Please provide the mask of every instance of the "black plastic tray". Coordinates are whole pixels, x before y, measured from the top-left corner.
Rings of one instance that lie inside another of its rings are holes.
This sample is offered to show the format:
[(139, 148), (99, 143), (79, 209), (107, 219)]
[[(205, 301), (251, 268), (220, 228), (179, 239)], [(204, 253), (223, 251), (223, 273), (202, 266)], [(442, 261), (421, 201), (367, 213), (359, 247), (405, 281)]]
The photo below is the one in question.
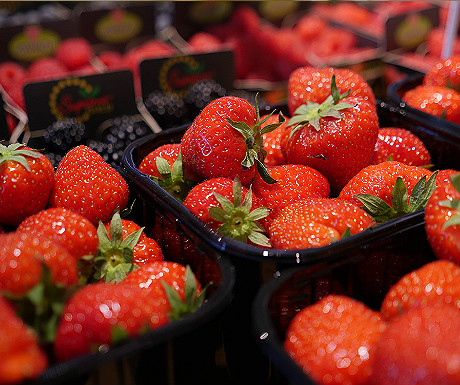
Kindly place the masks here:
[(420, 121), (421, 123), (442, 131), (450, 131), (460, 135), (460, 125), (446, 120), (409, 106), (402, 99), (403, 95), (408, 91), (415, 88), (423, 83), (424, 74), (418, 74), (414, 75), (411, 75), (401, 80), (390, 85), (387, 91), (387, 98), (389, 103), (400, 108), (409, 116), (416, 120)]
[[(36, 380), (26, 384), (83, 384), (91, 376), (96, 376), (103, 385), (111, 382), (98, 373), (107, 365), (123, 371), (115, 375), (118, 383), (123, 383), (123, 376), (137, 383), (150, 383), (154, 375), (156, 383), (178, 384), (205, 383), (213, 384), (221, 375), (214, 362), (216, 350), (221, 349), (222, 331), (222, 320), (232, 300), (235, 277), (234, 267), (228, 258), (211, 249), (197, 253), (191, 253), (182, 249), (180, 253), (169, 256), (165, 250), (165, 259), (185, 264), (189, 264), (203, 287), (209, 283), (209, 290), (204, 304), (196, 312), (162, 327), (108, 349), (107, 352), (87, 355), (62, 363), (53, 364)], [(129, 205), (133, 204), (133, 209), (127, 219), (133, 220), (141, 226), (145, 226), (146, 235), (152, 237), (154, 231), (156, 237), (161, 237), (163, 229), (171, 227), (168, 220), (156, 206), (155, 201), (139, 193), (138, 186), (128, 180), (130, 192), (130, 201)]]
[(290, 321), (303, 308), (314, 303), (326, 295), (331, 293), (347, 295), (363, 302), (375, 310), (379, 309), (385, 293), (404, 275), (430, 261), (436, 260), (427, 241), (424, 227), (418, 226), (395, 233), (386, 239), (374, 242), (349, 254), (346, 259), (332, 263), (314, 266), (305, 266), (289, 269), (279, 272), (262, 286), (255, 299), (252, 308), (253, 336), (260, 348), (273, 365), (270, 383), (282, 384), (309, 385), (316, 384), (290, 357), (284, 349), (283, 344)]
[[(140, 172), (137, 167), (145, 156), (161, 145), (168, 143), (179, 143), (188, 126), (169, 129), (134, 142), (126, 148), (121, 162), (129, 177), (147, 199), (151, 199), (156, 208), (164, 212), (181, 230), (186, 238), (194, 241), (196, 247), (206, 252), (213, 251), (230, 257), (236, 272), (233, 301), (224, 323), (224, 345), (227, 368), (234, 383), (272, 383), (274, 370), (269, 359), (263, 354), (253, 337), (251, 326), (251, 310), (255, 296), (263, 283), (267, 281), (276, 271), (291, 268), (295, 266), (316, 267), (340, 263), (354, 257), (357, 252), (364, 253), (371, 245), (390, 242), (397, 233), (403, 238), (412, 231), (421, 231), (424, 227), (423, 211), (406, 215), (327, 246), (313, 249), (289, 250), (264, 249), (217, 235), (208, 229), (182, 204), (157, 185), (146, 175)], [(433, 127), (409, 116), (404, 110), (392, 106), (382, 101), (378, 101), (378, 113), (381, 127), (397, 126), (408, 129), (416, 134), (426, 144), (436, 168), (447, 168), (460, 169), (460, 138), (451, 131)], [(285, 113), (284, 106), (275, 106)]]
[[(145, 156), (156, 148), (166, 143), (178, 143), (188, 127), (184, 126), (166, 130), (158, 134), (149, 135), (129, 145), (125, 151), (122, 161), (123, 166), (134, 183), (150, 193), (157, 206), (170, 213), (187, 234), (197, 238), (208, 247), (235, 259), (250, 260), (288, 266), (303, 264), (313, 264), (326, 260), (340, 257), (348, 252), (380, 239), (391, 236), (394, 232), (423, 223), (423, 212), (414, 213), (388, 222), (321, 248), (294, 250), (266, 249), (250, 245), (225, 237), (220, 236), (208, 229), (183, 205), (155, 183), (145, 174), (139, 171), (137, 167)], [(429, 122), (425, 123), (420, 122), (407, 114), (405, 110), (394, 107), (380, 100), (377, 107), (381, 127), (388, 126), (398, 126), (408, 129), (416, 134), (424, 142), (432, 157), (432, 162), (437, 169), (446, 168), (460, 169), (460, 135), (456, 135), (449, 130), (430, 126)]]

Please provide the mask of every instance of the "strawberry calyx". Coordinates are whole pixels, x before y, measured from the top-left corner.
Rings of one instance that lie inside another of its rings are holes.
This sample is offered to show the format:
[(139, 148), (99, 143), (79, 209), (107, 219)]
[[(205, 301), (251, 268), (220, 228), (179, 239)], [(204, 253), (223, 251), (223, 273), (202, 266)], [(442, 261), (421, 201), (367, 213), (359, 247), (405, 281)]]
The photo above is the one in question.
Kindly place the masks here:
[(268, 208), (262, 207), (251, 210), (252, 206), (252, 189), (250, 186), (243, 201), (242, 196), (242, 188), (240, 180), (236, 175), (233, 185), (233, 202), (220, 194), (213, 192), (220, 206), (213, 206), (208, 209), (210, 216), (215, 220), (222, 223), (217, 231), (221, 234), (245, 243), (249, 240), (255, 244), (266, 247), (271, 247), (268, 237), (263, 234), (264, 230), (257, 221), (268, 216), (270, 211)]
[(184, 175), (183, 163), (180, 151), (171, 168), (168, 162), (164, 158), (158, 157), (155, 159), (157, 168), (161, 176), (161, 178), (154, 176), (150, 176), (151, 179), (175, 198), (181, 202), (183, 202), (188, 193), (193, 186), (193, 183), (185, 180)]
[(236, 130), (243, 135), (246, 143), (246, 154), (241, 164), (244, 169), (256, 166), (257, 171), (265, 182), (271, 184), (278, 182), (270, 176), (264, 164), (264, 160), (268, 152), (263, 148), (263, 135), (274, 130), (286, 121), (281, 111), (278, 115), (279, 118), (277, 123), (268, 124), (261, 128), (262, 125), (273, 115), (275, 111), (273, 111), (261, 121), (258, 105), (257, 96), (256, 96), (255, 100), (256, 122), (251, 128), (247, 123), (234, 121), (230, 118), (226, 118), (227, 122)]
[(332, 75), (331, 82), (331, 93), (324, 102), (319, 103), (308, 101), (297, 108), (287, 124), (287, 127), (294, 126), (290, 133), (290, 138), (298, 130), (305, 125), (309, 124), (314, 127), (316, 131), (320, 131), (320, 119), (324, 117), (332, 117), (338, 119), (344, 118), (340, 111), (346, 109), (354, 107), (352, 104), (344, 102), (339, 102), (350, 94), (351, 90), (349, 90), (341, 95), (336, 85), (335, 75)]
[(19, 163), (28, 171), (30, 171), (30, 167), (25, 156), (36, 158), (43, 156), (43, 155), (35, 151), (26, 149), (21, 149), (21, 147), (24, 147), (24, 144), (18, 143), (14, 143), (7, 146), (3, 146), (5, 145), (0, 144), (0, 165), (9, 161), (13, 161)]
[[(454, 199), (450, 200), (444, 200), (437, 203), (441, 206), (445, 207), (459, 211), (460, 211), (460, 199)], [(443, 224), (444, 231), (447, 227), (460, 224), (460, 215), (458, 214), (453, 216)], [(460, 173), (449, 176), (451, 181), (451, 182), (455, 190), (460, 194)]]
[(187, 265), (186, 268), (184, 283), (185, 281), (185, 298), (183, 301), (177, 291), (163, 280), (160, 281), (164, 289), (171, 308), (169, 315), (170, 320), (177, 320), (186, 315), (195, 312), (204, 302), (207, 286), (198, 294), (196, 279), (189, 265)]
[(103, 279), (107, 282), (120, 282), (132, 271), (139, 268), (133, 261), (133, 248), (138, 242), (144, 229), (143, 227), (129, 234), (123, 240), (121, 216), (119, 212), (115, 212), (112, 217), (110, 224), (110, 237), (103, 223), (100, 221), (97, 231), (99, 239), (99, 248), (96, 257), (94, 258), (95, 272), (92, 276), (97, 280)]
[(429, 199), (436, 187), (436, 182), (437, 170), (427, 179), (425, 175), (416, 183), (409, 198), (408, 190), (402, 178), (399, 175), (395, 182), (392, 193), (392, 206), (388, 205), (385, 201), (378, 197), (371, 194), (358, 194), (354, 195), (363, 205), (361, 208), (367, 212), (375, 222), (382, 223), (409, 213), (416, 212), (425, 208)]

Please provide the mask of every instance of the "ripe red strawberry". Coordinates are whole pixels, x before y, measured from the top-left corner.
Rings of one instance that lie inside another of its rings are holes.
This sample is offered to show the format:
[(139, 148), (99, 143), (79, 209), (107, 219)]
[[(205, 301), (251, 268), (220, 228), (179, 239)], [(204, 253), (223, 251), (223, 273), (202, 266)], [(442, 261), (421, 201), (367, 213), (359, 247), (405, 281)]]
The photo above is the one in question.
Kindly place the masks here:
[(366, 167), (356, 174), (342, 190), (338, 197), (342, 199), (350, 201), (360, 206), (363, 204), (366, 210), (376, 222), (384, 222), (396, 217), (409, 213), (424, 209), (428, 200), (436, 185), (436, 174), (424, 168), (415, 166), (409, 166), (397, 161), (389, 161)]
[(54, 182), (54, 170), (52, 165), (48, 158), (38, 152), (31, 149), (20, 144), (12, 144), (7, 147), (0, 143), (0, 223), (16, 226), (27, 217), (45, 208), (49, 198)]
[(103, 51), (101, 52), (97, 55), (98, 59), (102, 62), (104, 66), (106, 66), (108, 70), (114, 71), (119, 70), (126, 69), (126, 65), (122, 54), (116, 51), (112, 51), (108, 50), (107, 51)]
[(328, 27), (328, 23), (321, 17), (317, 15), (308, 13), (306, 15), (302, 16), (296, 24), (294, 28), (296, 33), (305, 41), (311, 41), (315, 39), (320, 36), (323, 31)]
[[(140, 287), (147, 290), (151, 290), (153, 295), (158, 295), (159, 289), (161, 294), (159, 296), (161, 299), (166, 293), (163, 284), (158, 285), (156, 284), (162, 281), (168, 286), (174, 289), (182, 302), (187, 301), (187, 296), (191, 295), (195, 301), (203, 291), (199, 282), (193, 274), (190, 268), (178, 263), (170, 261), (156, 261), (144, 265), (144, 266), (128, 275), (123, 282)], [(168, 304), (170, 308), (166, 313), (167, 315), (171, 311), (179, 310)], [(185, 314), (176, 314), (173, 318), (176, 319)], [(197, 309), (188, 308), (187, 311), (192, 312)], [(197, 302), (196, 305), (201, 305), (201, 302)], [(190, 278), (191, 282), (187, 282)]]
[(95, 255), (98, 247), (98, 237), (96, 227), (87, 219), (81, 215), (68, 209), (62, 208), (49, 208), (27, 218), (18, 226), (17, 230), (32, 234), (35, 234), (46, 238), (65, 247), (68, 251), (77, 260), (84, 256)]
[(291, 322), (284, 343), (284, 348), (296, 363), (318, 384), (365, 384), (370, 379), (372, 372), (371, 365), (375, 351), (375, 347), (386, 326), (379, 313), (372, 310), (359, 301), (344, 296), (331, 294), (300, 311)]
[(106, 282), (119, 282), (125, 278), (127, 274), (140, 266), (156, 261), (160, 261), (164, 259), (161, 249), (156, 241), (150, 238), (145, 235), (142, 228), (134, 222), (126, 219), (121, 219), (120, 215), (117, 211), (110, 221), (105, 224), (100, 224), (98, 228), (99, 242), (99, 246), (98, 255), (96, 261), (99, 261), (96, 276), (97, 279), (104, 278)]
[(25, 81), (26, 77), (26, 71), (23, 66), (15, 62), (10, 61), (6, 61), (0, 64), (0, 84), (7, 92), (13, 87), (17, 85), (23, 85)]
[(402, 97), (402, 99), (408, 106), (432, 115), (438, 117), (443, 118), (453, 123), (460, 124), (460, 93), (452, 89), (446, 87), (434, 85), (426, 85), (422, 84), (410, 90), (406, 91)]
[(274, 248), (283, 249), (301, 249), (324, 246), (336, 241), (350, 234), (356, 234), (365, 230), (373, 225), (373, 221), (368, 214), (357, 206), (349, 202), (335, 198), (310, 198), (287, 205), (271, 223), (269, 230), (269, 238)]
[(188, 193), (183, 205), (195, 215), (207, 226), (223, 235), (239, 240), (246, 243), (248, 240), (256, 244), (267, 246), (269, 245), (268, 241), (264, 235), (263, 220), (268, 214), (269, 210), (261, 206), (257, 198), (253, 196), (252, 191), (242, 187), (238, 177), (233, 181), (228, 178), (212, 178), (197, 185)]
[(202, 180), (191, 168), (186, 166), (182, 161), (182, 157), (180, 153), (181, 143), (174, 143), (160, 146), (148, 154), (141, 162), (138, 168), (141, 172), (148, 174), (154, 181), (166, 190), (178, 200), (183, 201), (195, 182)]
[(45, 57), (37, 60), (32, 63), (29, 67), (27, 73), (27, 82), (35, 82), (44, 81), (52, 79), (63, 78), (69, 75), (69, 72), (65, 66), (61, 62), (54, 58), (50, 57)]
[[(445, 28), (444, 26), (439, 26), (432, 29), (428, 34), (426, 40), (426, 44), (429, 54), (425, 57), (434, 57), (438, 59), (442, 57), (442, 52), (444, 40)], [(452, 55), (456, 56), (460, 54), (460, 39), (456, 36), (452, 41), (453, 45), (452, 46)]]
[(188, 39), (188, 44), (191, 46), (187, 49), (192, 53), (211, 52), (218, 51), (223, 49), (223, 43), (213, 34), (201, 31), (194, 34)]
[(180, 143), (170, 143), (161, 145), (144, 157), (138, 167), (140, 171), (154, 177), (162, 177), (158, 169), (156, 159), (158, 157), (165, 159), (171, 167), (178, 157), (180, 152)]
[(17, 384), (27, 380), (32, 380), (38, 378), (45, 370), (48, 366), (48, 359), (45, 353), (40, 347), (36, 336), (32, 331), (20, 318), (15, 312), (13, 308), (4, 297), (0, 297), (0, 384)]
[(437, 304), (412, 308), (402, 315), (389, 322), (387, 328), (382, 334), (376, 345), (372, 367), (373, 371), (371, 383), (377, 385), (385, 385), (393, 383), (400, 385), (429, 385), (434, 384), (455, 385), (460, 383), (460, 366), (459, 362), (460, 342), (460, 310), (450, 305), (437, 303)]
[(314, 103), (322, 103), (328, 98), (331, 93), (331, 77), (335, 75), (336, 86), (340, 93), (345, 93), (350, 90), (350, 97), (359, 96), (370, 102), (370, 105), (375, 108), (375, 97), (371, 87), (359, 74), (349, 69), (342, 69), (329, 67), (323, 68), (318, 68), (306, 66), (299, 68), (292, 72), (288, 81), (288, 108), (292, 117), (297, 108), (304, 104), (308, 101)]
[(57, 60), (63, 64), (69, 71), (74, 71), (83, 67), (90, 64), (93, 55), (93, 51), (89, 41), (83, 38), (75, 37), (77, 38), (70, 38), (65, 40), (60, 43), (55, 52), (55, 56)]
[(447, 87), (456, 90), (457, 92), (460, 91), (460, 56), (453, 56), (448, 58), (440, 60), (425, 74), (423, 80), (423, 84), (428, 85), (434, 85)]
[(460, 310), (460, 267), (452, 262), (444, 260), (441, 260), (428, 263), (404, 276), (395, 284), (390, 289), (387, 293), (382, 303), (381, 310), (382, 316), (387, 320), (395, 319), (402, 314), (415, 307), (422, 307), (434, 302), (441, 302), (454, 305)]
[(460, 265), (460, 244), (459, 240), (460, 218), (460, 172), (452, 170), (446, 170), (439, 173), (441, 180), (428, 201), (425, 210), (425, 228), (428, 240), (435, 255), (439, 258), (451, 260)]
[(207, 105), (195, 119), (191, 126), (186, 131), (181, 141), (182, 158), (185, 165), (192, 168), (204, 179), (223, 177), (233, 179), (238, 175), (243, 185), (247, 185), (254, 176), (256, 170), (264, 176), (264, 168), (263, 161), (265, 154), (263, 147), (263, 137), (264, 133), (274, 129), (281, 123), (269, 125), (260, 128), (264, 122), (259, 119), (258, 106), (254, 107), (247, 100), (237, 97), (227, 96), (216, 99)]
[(70, 360), (81, 355), (95, 352), (107, 345), (111, 346), (130, 337), (136, 336), (154, 327), (160, 327), (167, 323), (167, 317), (164, 317), (164, 301), (152, 297), (148, 291), (134, 285), (122, 283), (117, 284), (101, 282), (85, 285), (79, 290), (67, 301), (60, 320), (55, 339), (54, 346), (56, 358), (60, 361)]
[(69, 151), (60, 162), (55, 174), (55, 185), (50, 200), (50, 207), (63, 207), (74, 211), (82, 215), (96, 225), (99, 220), (103, 222), (107, 221), (116, 209), (123, 210), (127, 203), (129, 193), (127, 183), (118, 172), (102, 159), (100, 155), (86, 146), (80, 145)]
[(287, 205), (294, 202), (305, 199), (315, 197), (328, 198), (330, 191), (329, 182), (320, 172), (310, 167), (303, 165), (289, 164), (277, 166), (267, 168), (268, 173), (278, 182), (271, 184), (267, 184), (260, 176), (256, 175), (252, 184), (252, 188), (261, 205), (272, 210), (270, 217), (275, 218), (280, 210)]
[(371, 164), (375, 164), (390, 160), (398, 161), (405, 164), (415, 166), (426, 166), (430, 165), (431, 159), (429, 152), (422, 141), (414, 134), (410, 131), (402, 128), (394, 127), (385, 127), (379, 129), (378, 139), (376, 143), (374, 155), (371, 161)]
[[(285, 122), (274, 130), (264, 134), (263, 137), (264, 148), (267, 152), (266, 156), (264, 160), (264, 164), (268, 167), (281, 165), (286, 163), (281, 148), (281, 138), (283, 133), (286, 129), (287, 122)], [(278, 117), (274, 115), (269, 116), (265, 115), (260, 118), (266, 122), (260, 126), (263, 127), (269, 124), (276, 124), (278, 121)]]
[(293, 130), (285, 132), (281, 142), (281, 147), (287, 163), (304, 164), (316, 169), (324, 175), (328, 180), (333, 194), (338, 193), (358, 171), (369, 164), (373, 154), (378, 134), (379, 125), (376, 109), (366, 100), (360, 97), (351, 97), (346, 94), (340, 94), (335, 85), (334, 75), (331, 81), (331, 95), (321, 104), (309, 102), (298, 107), (287, 124)]
[(31, 289), (42, 281), (42, 263), (44, 263), (51, 272), (51, 279), (53, 283), (57, 283), (66, 286), (71, 286), (78, 283), (78, 273), (75, 258), (63, 247), (57, 244), (52, 241), (37, 235), (19, 232), (12, 232), (8, 233), (0, 234), (0, 290), (19, 296), (25, 295)]

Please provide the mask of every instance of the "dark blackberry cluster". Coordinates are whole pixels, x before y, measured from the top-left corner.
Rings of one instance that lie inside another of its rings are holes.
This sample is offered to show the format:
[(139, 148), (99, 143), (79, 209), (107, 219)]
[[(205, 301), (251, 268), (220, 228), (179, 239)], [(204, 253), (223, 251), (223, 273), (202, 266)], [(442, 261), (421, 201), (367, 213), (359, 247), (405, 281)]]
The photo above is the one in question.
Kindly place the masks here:
[(144, 102), (146, 108), (162, 129), (168, 128), (188, 123), (190, 122), (188, 110), (184, 100), (175, 94), (166, 94), (160, 91), (155, 91), (150, 94)]
[(134, 116), (122, 116), (114, 119), (111, 123), (102, 133), (97, 139), (91, 139), (87, 141), (86, 145), (101, 155), (106, 162), (112, 165), (119, 165), (124, 151), (129, 144), (138, 139), (152, 132), (146, 123)]
[(189, 113), (191, 114), (192, 120), (199, 114), (204, 107), (212, 101), (218, 98), (225, 96), (227, 93), (226, 89), (214, 80), (207, 80), (198, 82), (191, 86), (187, 93), (185, 100), (186, 105), (189, 107)]
[(84, 124), (80, 122), (75, 118), (68, 118), (56, 121), (44, 130), (43, 138), (45, 143), (45, 150), (52, 153), (59, 154), (64, 154), (72, 148), (84, 143), (86, 139), (86, 128)]
[(62, 154), (58, 154), (51, 152), (46, 152), (44, 153), (43, 153), (50, 161), (54, 169), (56, 170), (59, 164), (63, 157), (63, 155)]
[(189, 88), (184, 98), (179, 97), (177, 94), (166, 94), (160, 91), (155, 91), (150, 94), (144, 102), (146, 108), (157, 122), (161, 128), (165, 129), (191, 123), (195, 118), (208, 103), (218, 98), (226, 95), (226, 89), (214, 80), (201, 81), (194, 84)]

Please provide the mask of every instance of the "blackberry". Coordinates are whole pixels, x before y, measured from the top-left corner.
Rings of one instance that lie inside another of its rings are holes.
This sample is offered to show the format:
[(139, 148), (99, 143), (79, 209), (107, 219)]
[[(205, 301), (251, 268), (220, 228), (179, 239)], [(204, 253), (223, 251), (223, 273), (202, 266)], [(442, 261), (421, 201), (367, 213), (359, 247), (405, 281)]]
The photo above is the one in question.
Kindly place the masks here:
[(152, 116), (157, 122), (160, 127), (164, 129), (185, 124), (191, 122), (190, 115), (186, 104), (183, 99), (175, 94), (166, 94), (160, 91), (155, 91), (150, 93), (144, 102), (146, 108)]
[(196, 83), (190, 87), (185, 98), (185, 102), (188, 107), (189, 113), (192, 120), (199, 114), (204, 107), (212, 101), (218, 98), (222, 97), (226, 95), (226, 89), (214, 80), (210, 79), (211, 80), (200, 81)]
[(124, 149), (109, 143), (103, 142), (96, 140), (92, 139), (87, 142), (87, 146), (98, 153), (103, 158), (105, 162), (109, 163), (111, 165), (120, 165), (121, 160), (123, 155)]
[(56, 121), (44, 130), (43, 138), (45, 143), (45, 148), (47, 151), (59, 154), (64, 154), (72, 148), (84, 143), (86, 139), (86, 128), (84, 124), (80, 122), (75, 118), (68, 118)]
[(87, 142), (87, 146), (100, 154), (106, 162), (112, 165), (119, 165), (124, 151), (127, 146), (134, 141), (152, 132), (151, 131), (147, 124), (135, 116), (122, 116), (114, 119), (107, 128), (106, 127), (97, 139), (92, 139)]
[(62, 154), (58, 154), (51, 152), (46, 152), (42, 154), (45, 155), (50, 161), (54, 169), (56, 170), (59, 164), (63, 157), (63, 155)]

